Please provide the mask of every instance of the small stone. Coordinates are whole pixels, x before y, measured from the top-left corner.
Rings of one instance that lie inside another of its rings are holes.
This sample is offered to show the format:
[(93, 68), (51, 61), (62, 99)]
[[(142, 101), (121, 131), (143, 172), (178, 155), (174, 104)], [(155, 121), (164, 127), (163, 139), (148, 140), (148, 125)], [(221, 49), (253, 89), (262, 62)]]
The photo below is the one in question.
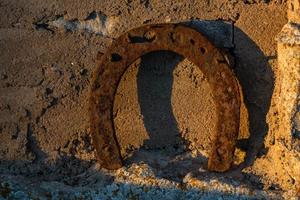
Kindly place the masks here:
[(246, 152), (241, 150), (242, 149), (236, 148), (234, 154), (234, 163), (235, 165), (239, 165), (244, 162), (246, 156)]
[(171, 17), (170, 16), (166, 16), (165, 21), (167, 23), (171, 22)]

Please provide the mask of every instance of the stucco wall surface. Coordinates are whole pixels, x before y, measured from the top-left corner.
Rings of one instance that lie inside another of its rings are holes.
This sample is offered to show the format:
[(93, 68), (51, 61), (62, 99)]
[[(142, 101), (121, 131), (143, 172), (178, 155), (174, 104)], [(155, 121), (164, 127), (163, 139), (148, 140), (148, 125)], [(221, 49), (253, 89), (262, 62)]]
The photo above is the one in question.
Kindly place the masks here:
[[(273, 144), (265, 141), (268, 136), (268, 121), (272, 116), (267, 116), (271, 103), (277, 66), (277, 47), (276, 36), (287, 22), (286, 12), (287, 8), (286, 2), (282, 0), (258, 1), (240, 0), (197, 0), (193, 1), (123, 0), (82, 1), (58, 0), (54, 1), (22, 0), (0, 0), (0, 146), (1, 180), (15, 180), (13, 176), (21, 175), (35, 177), (36, 173), (44, 181), (56, 181), (67, 180), (63, 183), (73, 187), (83, 184), (80, 178), (76, 181), (72, 178), (83, 173), (93, 174), (92, 178), (87, 180), (88, 185), (97, 180), (104, 184), (111, 183), (108, 175), (96, 167), (89, 127), (88, 103), (89, 87), (92, 74), (97, 65), (97, 58), (103, 54), (115, 38), (127, 30), (147, 24), (164, 23), (185, 23), (206, 35), (214, 44), (234, 57), (232, 67), (242, 87), (244, 102), (242, 111), (241, 126), (236, 162), (244, 162), (243, 167), (237, 167), (231, 172), (225, 175), (216, 175), (205, 171), (205, 163), (211, 143), (211, 133), (214, 128), (215, 115), (211, 89), (201, 71), (188, 60), (170, 52), (157, 52), (146, 55), (132, 64), (123, 77), (118, 89), (114, 105), (114, 120), (122, 154), (128, 157), (125, 168), (109, 175), (119, 180), (123, 173), (137, 173), (137, 169), (148, 172), (145, 163), (155, 170), (155, 176), (177, 182), (199, 188), (202, 183), (196, 181), (210, 177), (219, 181), (227, 178), (239, 181), (252, 190), (275, 191), (275, 196), (282, 195), (282, 191), (295, 190), (295, 181), (284, 172), (274, 179), (274, 171), (269, 161), (268, 150)], [(187, 175), (192, 172), (196, 174), (193, 179)], [(95, 173), (104, 173), (100, 177), (95, 178)], [(135, 184), (145, 184), (137, 181), (130, 176)], [(191, 150), (191, 157), (183, 157)], [(198, 172), (201, 165), (205, 173)], [(191, 160), (182, 163), (177, 160)], [(229, 194), (233, 189), (228, 187)], [(8, 178), (7, 174), (14, 175)]]

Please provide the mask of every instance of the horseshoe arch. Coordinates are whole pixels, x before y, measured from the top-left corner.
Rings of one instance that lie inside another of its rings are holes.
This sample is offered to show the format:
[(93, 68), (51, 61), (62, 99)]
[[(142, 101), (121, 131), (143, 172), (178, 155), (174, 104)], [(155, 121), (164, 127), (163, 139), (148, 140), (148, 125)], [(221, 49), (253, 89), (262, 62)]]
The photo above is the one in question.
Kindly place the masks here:
[(113, 106), (114, 98), (117, 88), (122, 76), (130, 64), (140, 57), (150, 52), (162, 50), (172, 51), (188, 59), (198, 66), (203, 73), (207, 78), (213, 93), (213, 98), (216, 105), (217, 114), (216, 129), (213, 138), (213, 143), (208, 161), (208, 169), (212, 171), (223, 172), (229, 169), (232, 164), (236, 141), (239, 133), (241, 96), (238, 82), (225, 59), (224, 55), (210, 42), (200, 33), (191, 28), (178, 24), (160, 24), (158, 25), (149, 25), (130, 30), (116, 39), (106, 53), (101, 57), (99, 65), (93, 75), (90, 96), (90, 128), (93, 140), (93, 144), (97, 152), (97, 156), (101, 166), (107, 169), (117, 169), (121, 167), (123, 162), (115, 132), (113, 117)]

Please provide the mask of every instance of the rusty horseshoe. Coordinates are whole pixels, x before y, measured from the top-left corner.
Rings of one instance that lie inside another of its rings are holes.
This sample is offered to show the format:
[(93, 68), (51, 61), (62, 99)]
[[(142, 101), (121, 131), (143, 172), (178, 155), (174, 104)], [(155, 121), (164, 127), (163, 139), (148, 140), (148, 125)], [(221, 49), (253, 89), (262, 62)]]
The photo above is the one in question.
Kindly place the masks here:
[(101, 166), (107, 169), (116, 169), (122, 167), (123, 160), (121, 156), (118, 142), (115, 135), (115, 131), (113, 119), (113, 106), (114, 98), (117, 88), (122, 76), (130, 64), (140, 57), (150, 52), (163, 50), (172, 51), (188, 59), (198, 66), (208, 80), (210, 86), (213, 91), (213, 98), (216, 105), (217, 114), (216, 129), (213, 138), (213, 143), (208, 161), (208, 169), (212, 171), (223, 172), (227, 170), (231, 167), (237, 138), (239, 133), (241, 96), (238, 82), (235, 76), (221, 51), (214, 46), (205, 36), (193, 29), (184, 25), (178, 24), (159, 24), (157, 25), (149, 25), (130, 30), (116, 39), (104, 55), (100, 58), (100, 63), (93, 75), (90, 97), (90, 128), (93, 140), (93, 144), (97, 152), (97, 156)]

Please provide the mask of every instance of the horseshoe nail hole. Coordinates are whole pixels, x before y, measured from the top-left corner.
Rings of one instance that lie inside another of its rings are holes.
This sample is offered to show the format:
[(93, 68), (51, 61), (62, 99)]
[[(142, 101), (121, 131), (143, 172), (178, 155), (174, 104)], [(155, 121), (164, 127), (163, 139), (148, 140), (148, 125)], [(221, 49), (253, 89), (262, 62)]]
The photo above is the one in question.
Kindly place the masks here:
[(196, 42), (192, 39), (190, 39), (190, 42), (193, 46), (195, 43)]
[(205, 54), (206, 53), (206, 49), (202, 47), (201, 46), (200, 50), (202, 54)]
[(294, 12), (294, 4), (292, 3), (291, 2), (290, 7), (292, 12)]
[(222, 64), (226, 63), (226, 60), (220, 59), (218, 59), (216, 60), (218, 64)]
[(153, 31), (149, 31), (147, 32), (142, 36), (133, 36), (129, 34), (128, 35), (128, 36), (130, 43), (141, 43), (152, 42), (154, 41), (156, 37), (156, 33)]
[(119, 54), (115, 53), (111, 54), (111, 61), (113, 62), (117, 62), (121, 60), (122, 60), (122, 58)]
[(160, 25), (154, 25), (151, 27), (156, 28), (164, 28), (164, 26)]
[(169, 35), (170, 38), (173, 43), (175, 42), (175, 39), (174, 32), (171, 32)]

